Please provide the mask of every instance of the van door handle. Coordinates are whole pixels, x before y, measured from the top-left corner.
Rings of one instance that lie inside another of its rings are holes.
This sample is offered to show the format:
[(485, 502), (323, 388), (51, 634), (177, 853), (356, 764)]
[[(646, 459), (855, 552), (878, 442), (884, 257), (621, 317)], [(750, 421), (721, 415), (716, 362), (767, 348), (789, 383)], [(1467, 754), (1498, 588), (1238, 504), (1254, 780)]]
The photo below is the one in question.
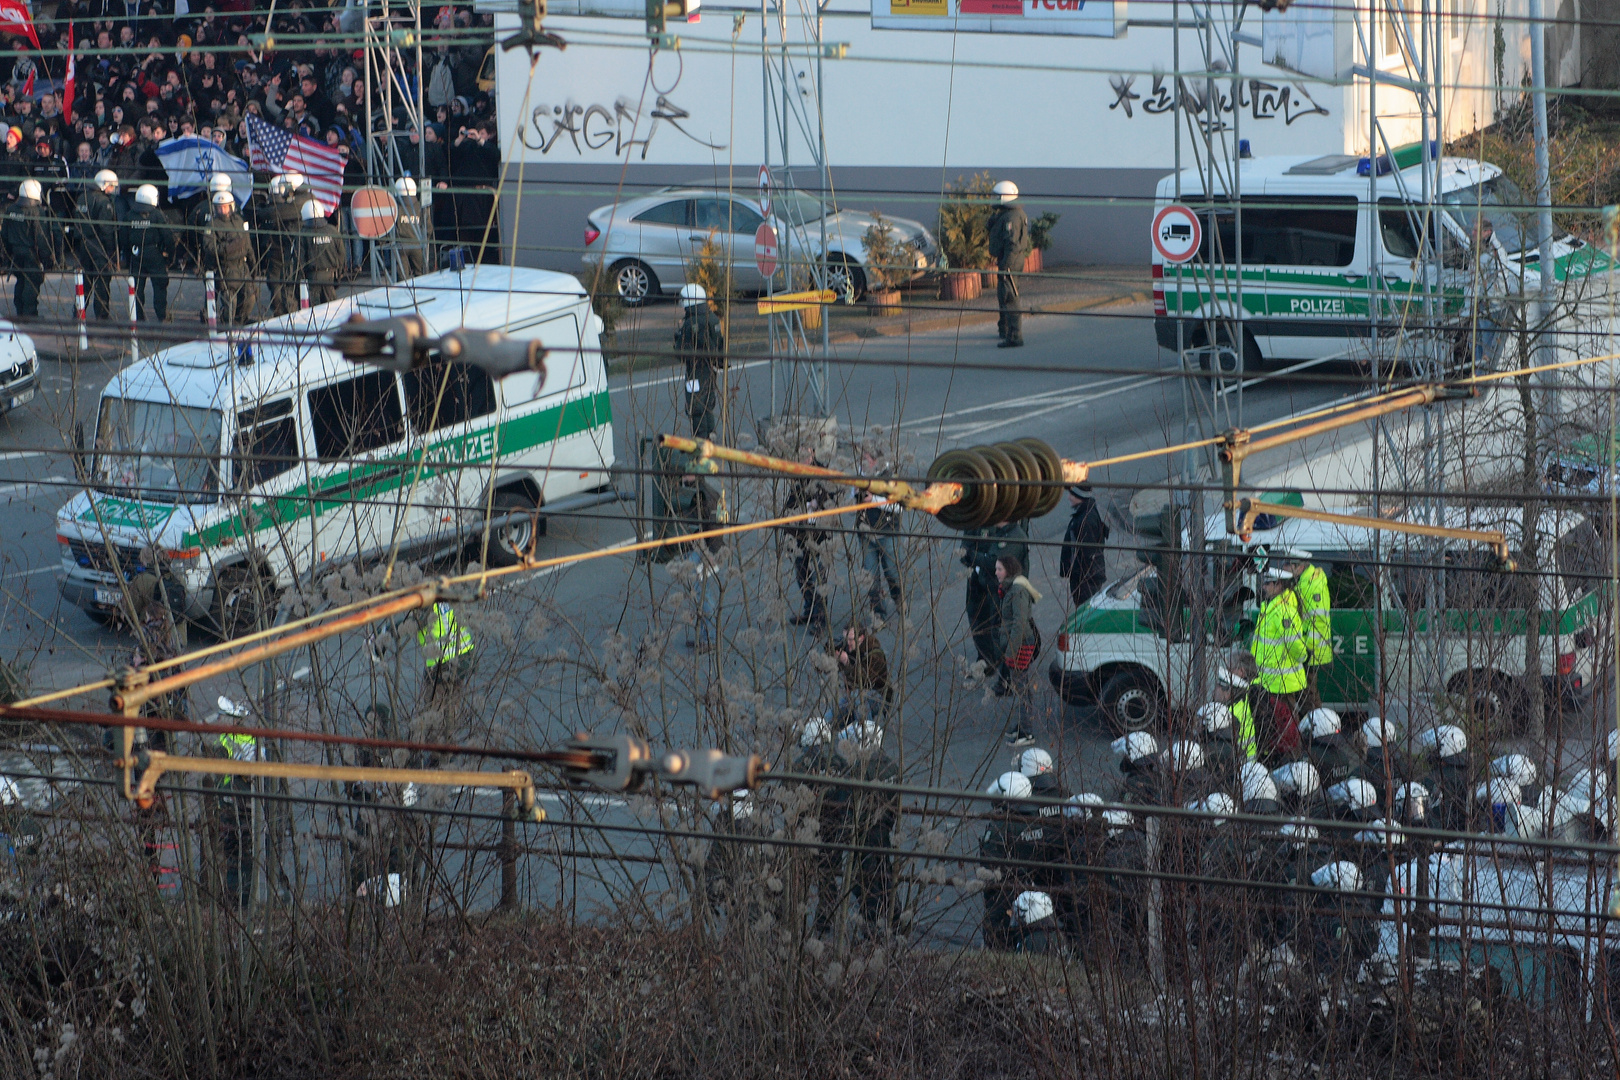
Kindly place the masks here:
[(694, 235), (689, 235), (689, 240), (698, 241), (707, 239), (707, 234), (696, 234)]

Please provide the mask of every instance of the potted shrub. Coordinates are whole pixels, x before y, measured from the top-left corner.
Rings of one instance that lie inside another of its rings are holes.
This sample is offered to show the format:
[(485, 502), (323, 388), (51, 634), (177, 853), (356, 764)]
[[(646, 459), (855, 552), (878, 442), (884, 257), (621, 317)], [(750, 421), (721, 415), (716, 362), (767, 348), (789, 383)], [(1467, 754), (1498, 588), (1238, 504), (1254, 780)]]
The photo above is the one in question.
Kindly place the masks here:
[(711, 229), (704, 242), (686, 266), (686, 282), (700, 285), (704, 288), (710, 309), (724, 323), (727, 317), (730, 293), (728, 268), (725, 264), (725, 250), (718, 242), (717, 230)]
[(905, 268), (915, 265), (915, 250), (911, 243), (899, 240), (893, 227), (881, 214), (873, 212), (873, 225), (864, 230), (863, 241), (866, 257), (864, 269), (867, 281), (867, 299), (869, 315), (890, 315), (899, 314), (901, 299), (897, 284), (899, 279), (909, 276)]
[(938, 236), (947, 267), (960, 269), (946, 272), (943, 298), (951, 300), (967, 300), (978, 296), (981, 289), (983, 268), (990, 263), (988, 237), (993, 181), (987, 172), (961, 179), (946, 186), (946, 197), (940, 206)]
[(1052, 212), (1045, 212), (1032, 220), (1030, 226), (1032, 250), (1023, 270), (1028, 273), (1041, 272), (1044, 268), (1044, 259), (1043, 252), (1051, 246), (1051, 232), (1061, 216)]

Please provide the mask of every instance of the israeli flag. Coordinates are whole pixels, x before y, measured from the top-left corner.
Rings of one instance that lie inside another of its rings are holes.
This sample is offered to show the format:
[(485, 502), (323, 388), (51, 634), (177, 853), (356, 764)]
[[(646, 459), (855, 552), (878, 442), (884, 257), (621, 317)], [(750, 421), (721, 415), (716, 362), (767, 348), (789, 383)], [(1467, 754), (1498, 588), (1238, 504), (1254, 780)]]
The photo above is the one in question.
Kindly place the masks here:
[(184, 199), (207, 189), (210, 178), (216, 171), (230, 175), (233, 194), (238, 207), (245, 207), (252, 194), (252, 175), (249, 165), (209, 140), (194, 135), (164, 140), (156, 150), (169, 178), (169, 192), (171, 199)]

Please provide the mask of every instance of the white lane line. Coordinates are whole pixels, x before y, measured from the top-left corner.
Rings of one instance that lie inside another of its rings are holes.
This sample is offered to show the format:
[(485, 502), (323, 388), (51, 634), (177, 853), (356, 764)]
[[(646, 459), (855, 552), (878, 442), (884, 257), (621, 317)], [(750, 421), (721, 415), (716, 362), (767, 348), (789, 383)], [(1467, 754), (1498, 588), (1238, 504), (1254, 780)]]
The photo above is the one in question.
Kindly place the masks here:
[(942, 429), (941, 435), (961, 439), (970, 438), (994, 429), (1016, 424), (1021, 424), (1038, 417), (1062, 410), (1088, 404), (1126, 392), (1146, 388), (1155, 384), (1160, 380), (1151, 378), (1141, 380), (1094, 394), (1083, 395), (1060, 401), (1042, 408), (1022, 412), (1004, 419), (969, 425), (954, 426)]
[[(0, 452), (0, 461), (19, 460), (40, 457), (51, 456), (51, 452), (39, 451), (28, 451), (24, 452)], [(63, 455), (68, 451), (62, 451)]]
[[(667, 376), (648, 380), (633, 380), (628, 376), (622, 377), (627, 380), (616, 388), (620, 391), (625, 391), (631, 389), (642, 389), (677, 382), (685, 383), (685, 378), (684, 374)], [(734, 371), (750, 369), (768, 364), (770, 360), (756, 360), (732, 367)]]
[(33, 487), (42, 487), (66, 482), (68, 478), (61, 476), (48, 476), (41, 479), (0, 485), (0, 495), (10, 494), (25, 489)]
[[(570, 569), (576, 563), (567, 563), (545, 568), (525, 575), (515, 575), (506, 583), (493, 587), (491, 591), (501, 591), (543, 578), (563, 570)], [(632, 536), (613, 543), (600, 550), (613, 551), (639, 542), (639, 537)]]
[(1141, 379), (1140, 375), (1125, 375), (1084, 384), (1068, 386), (1052, 390), (1009, 398), (954, 410), (933, 416), (920, 417), (900, 422), (898, 426), (902, 428), (937, 424), (941, 421), (988, 411), (999, 411), (1048, 402), (1055, 398), (1082, 394), (1128, 380)]
[(0, 580), (12, 580), (37, 576), (48, 573), (54, 573), (62, 568), (58, 566), (48, 566), (26, 571), (20, 571), (4, 575)]
[(1285, 375), (1300, 371), (1322, 364), (1350, 356), (1353, 350), (1348, 349), (1311, 360), (1304, 361), (1288, 367), (1251, 379), (1247, 379), (1240, 384), (1226, 385), (1216, 392), (1216, 397), (1225, 397), (1239, 390), (1251, 387)]

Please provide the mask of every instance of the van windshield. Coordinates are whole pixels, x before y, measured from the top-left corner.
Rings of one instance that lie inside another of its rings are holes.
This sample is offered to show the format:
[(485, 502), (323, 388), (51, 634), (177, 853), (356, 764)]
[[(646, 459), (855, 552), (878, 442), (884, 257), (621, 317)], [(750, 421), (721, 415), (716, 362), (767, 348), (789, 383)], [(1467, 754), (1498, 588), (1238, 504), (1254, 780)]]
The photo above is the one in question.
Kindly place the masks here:
[(122, 496), (160, 502), (214, 502), (217, 498), (222, 419), (218, 410), (105, 396), (101, 401), (92, 471), (98, 489)]
[(1516, 254), (1533, 241), (1527, 238), (1532, 228), (1526, 197), (1506, 176), (1498, 176), (1481, 183), (1445, 193), (1442, 200), (1452, 218), (1472, 241), (1477, 236), (1494, 237), (1508, 254)]

